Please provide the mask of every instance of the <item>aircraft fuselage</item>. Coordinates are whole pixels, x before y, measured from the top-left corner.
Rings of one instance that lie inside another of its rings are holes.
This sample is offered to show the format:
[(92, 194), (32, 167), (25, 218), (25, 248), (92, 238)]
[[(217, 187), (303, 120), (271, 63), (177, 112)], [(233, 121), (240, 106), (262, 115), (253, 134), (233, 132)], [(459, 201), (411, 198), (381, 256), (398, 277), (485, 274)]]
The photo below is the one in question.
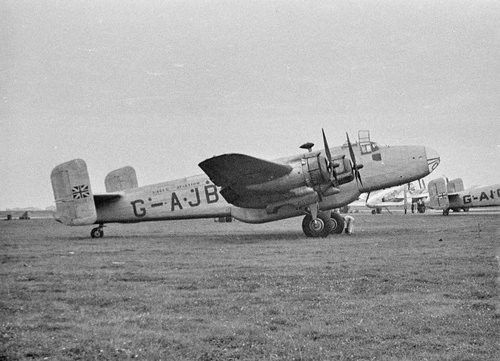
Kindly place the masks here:
[[(231, 216), (244, 222), (259, 223), (303, 215), (303, 210), (285, 205), (272, 212), (263, 208), (241, 208), (228, 203), (220, 193), (220, 189), (204, 174), (123, 191), (122, 196), (112, 201), (100, 203), (96, 201), (97, 219), (95, 223), (100, 224), (115, 222), (126, 223), (131, 222), (220, 217)], [(362, 155), (358, 147), (354, 147), (358, 161), (362, 165), (362, 184), (357, 185), (356, 180), (339, 186), (340, 192), (336, 194), (322, 197), (319, 202), (319, 210), (339, 208), (357, 199), (361, 193), (404, 184), (424, 177), (430, 173), (439, 162), (438, 156), (428, 148), (421, 146), (383, 146)], [(349, 156), (347, 147), (330, 148), (332, 154)], [(302, 155), (275, 160), (279, 162), (287, 163), (295, 159), (300, 159)]]
[(496, 185), (485, 186), (473, 188), (459, 192), (456, 196), (450, 198), (450, 203), (449, 208), (453, 209), (456, 208), (491, 207), (489, 206), (500, 206), (500, 184), (494, 184)]

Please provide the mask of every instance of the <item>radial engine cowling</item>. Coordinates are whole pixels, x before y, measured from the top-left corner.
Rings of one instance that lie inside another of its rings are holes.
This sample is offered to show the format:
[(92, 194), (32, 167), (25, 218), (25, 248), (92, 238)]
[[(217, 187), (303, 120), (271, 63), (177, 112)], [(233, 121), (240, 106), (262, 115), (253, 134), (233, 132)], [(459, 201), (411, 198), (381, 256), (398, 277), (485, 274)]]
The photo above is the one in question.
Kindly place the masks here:
[(286, 192), (301, 187), (307, 187), (311, 189), (315, 189), (322, 185), (328, 185), (331, 183), (326, 158), (321, 156), (319, 152), (307, 154), (300, 159), (289, 164), (292, 166), (292, 171), (286, 175), (269, 181), (264, 183), (254, 184), (246, 186), (246, 190), (259, 193), (267, 193)]
[(329, 183), (331, 182), (329, 173), (328, 168), (328, 164), (326, 158), (318, 154), (311, 153), (311, 156), (305, 156), (301, 161), (303, 176), (304, 174), (305, 185), (312, 188)]

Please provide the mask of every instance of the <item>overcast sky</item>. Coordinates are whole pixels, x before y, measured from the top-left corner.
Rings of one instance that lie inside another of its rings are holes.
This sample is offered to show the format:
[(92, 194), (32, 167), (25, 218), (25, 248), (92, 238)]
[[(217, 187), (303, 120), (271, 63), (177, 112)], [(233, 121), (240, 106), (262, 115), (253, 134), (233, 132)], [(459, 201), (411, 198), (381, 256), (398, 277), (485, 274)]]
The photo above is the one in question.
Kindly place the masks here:
[(238, 152), (269, 159), (298, 153), (298, 146), (309, 140), (321, 146), (321, 127), (325, 129), (331, 146), (344, 143), (346, 130), (355, 138), (359, 129), (371, 129), (372, 140), (387, 144), (422, 144), (436, 149), (441, 154), (441, 165), (428, 179), (439, 176), (462, 177), (466, 185), (500, 183), (500, 1), (184, 1), (0, 1), (0, 169), (0, 209), (33, 206), (44, 208), (54, 204), (49, 174), (55, 165), (78, 157), (87, 161), (94, 192), (104, 192), (104, 176), (111, 170), (130, 164), (136, 169), (140, 186), (201, 173), (197, 163), (215, 154)]

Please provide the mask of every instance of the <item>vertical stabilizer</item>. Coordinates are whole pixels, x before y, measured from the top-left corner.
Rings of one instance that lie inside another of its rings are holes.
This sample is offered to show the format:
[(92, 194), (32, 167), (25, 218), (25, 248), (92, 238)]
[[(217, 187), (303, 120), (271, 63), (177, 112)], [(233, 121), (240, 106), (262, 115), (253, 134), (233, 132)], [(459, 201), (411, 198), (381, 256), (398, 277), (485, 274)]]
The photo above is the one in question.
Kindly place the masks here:
[(82, 159), (76, 159), (59, 165), (54, 168), (51, 174), (51, 179), (56, 205), (56, 219), (62, 223), (69, 225), (84, 225), (96, 223), (97, 215), (93, 194), (91, 190), (90, 182), (86, 164)]
[(447, 186), (446, 181), (443, 177), (430, 181), (428, 185), (429, 197), (429, 207), (436, 209), (448, 209), (449, 205), (449, 200), (447, 190)]
[(448, 182), (447, 189), (449, 194), (450, 193), (456, 193), (464, 190), (464, 186), (463, 182), (461, 178), (457, 178)]
[(138, 183), (136, 173), (134, 167), (127, 166), (122, 168), (115, 170), (109, 173), (105, 178), (105, 182), (106, 192), (116, 192), (128, 189), (138, 188)]

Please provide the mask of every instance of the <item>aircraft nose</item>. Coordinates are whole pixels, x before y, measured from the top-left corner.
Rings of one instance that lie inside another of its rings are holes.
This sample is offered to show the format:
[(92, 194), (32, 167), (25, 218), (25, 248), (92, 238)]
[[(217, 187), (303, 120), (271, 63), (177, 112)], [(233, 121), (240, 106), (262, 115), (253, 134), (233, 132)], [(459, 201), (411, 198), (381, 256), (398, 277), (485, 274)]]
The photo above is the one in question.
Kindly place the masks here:
[(440, 157), (438, 153), (434, 149), (427, 147), (425, 147), (426, 156), (430, 174), (431, 173), (436, 169), (440, 162)]

